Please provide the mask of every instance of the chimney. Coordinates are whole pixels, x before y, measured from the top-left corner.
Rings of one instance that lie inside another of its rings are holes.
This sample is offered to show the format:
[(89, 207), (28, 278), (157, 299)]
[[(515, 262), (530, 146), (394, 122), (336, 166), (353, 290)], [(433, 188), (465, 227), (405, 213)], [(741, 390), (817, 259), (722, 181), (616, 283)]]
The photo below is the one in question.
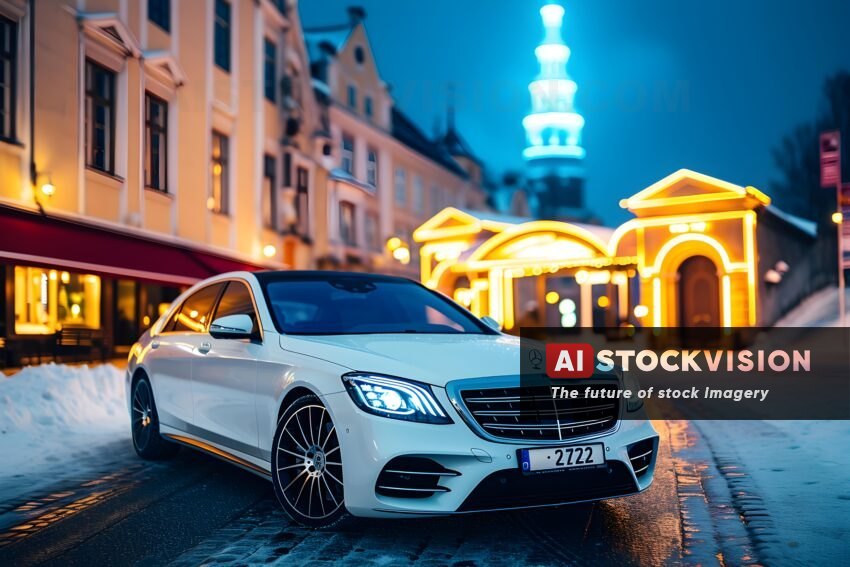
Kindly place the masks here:
[(347, 12), (349, 17), (349, 21), (352, 27), (362, 22), (366, 17), (366, 12), (364, 8), (360, 6), (351, 6), (347, 8)]

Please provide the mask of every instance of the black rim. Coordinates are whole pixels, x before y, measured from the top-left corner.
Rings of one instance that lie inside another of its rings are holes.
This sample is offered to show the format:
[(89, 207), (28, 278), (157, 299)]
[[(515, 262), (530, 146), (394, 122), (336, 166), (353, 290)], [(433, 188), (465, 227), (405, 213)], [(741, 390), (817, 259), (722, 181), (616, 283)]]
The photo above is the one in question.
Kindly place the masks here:
[(289, 416), (282, 428), (276, 449), (276, 476), (282, 497), (290, 507), (303, 517), (313, 520), (324, 519), (336, 513), (343, 504), (343, 485), (341, 457), (337, 432), (326, 409), (320, 405), (308, 405), (298, 409)]
[(153, 432), (154, 420), (152, 397), (150, 390), (146, 382), (140, 380), (136, 385), (133, 397), (132, 418), (132, 430), (134, 442), (139, 450), (143, 450), (148, 447)]

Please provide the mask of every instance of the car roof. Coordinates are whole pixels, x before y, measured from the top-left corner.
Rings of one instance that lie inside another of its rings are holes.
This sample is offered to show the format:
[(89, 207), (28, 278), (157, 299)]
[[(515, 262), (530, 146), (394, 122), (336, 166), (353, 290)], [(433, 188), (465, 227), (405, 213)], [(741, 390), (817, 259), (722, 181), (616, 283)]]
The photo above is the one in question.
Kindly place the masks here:
[(270, 270), (264, 271), (251, 272), (262, 283), (288, 281), (311, 280), (328, 281), (341, 278), (350, 279), (367, 279), (371, 281), (412, 282), (416, 281), (406, 277), (372, 273), (323, 270)]

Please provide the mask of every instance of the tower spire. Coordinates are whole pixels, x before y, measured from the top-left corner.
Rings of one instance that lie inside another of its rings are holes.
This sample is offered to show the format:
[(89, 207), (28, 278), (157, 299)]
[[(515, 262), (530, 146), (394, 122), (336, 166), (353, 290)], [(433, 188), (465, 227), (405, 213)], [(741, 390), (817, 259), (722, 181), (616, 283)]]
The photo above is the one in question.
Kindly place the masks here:
[(581, 134), (585, 119), (574, 109), (574, 98), (577, 88), (576, 84), (568, 75), (566, 65), (571, 53), (562, 36), (564, 9), (560, 4), (550, 3), (539, 9), (545, 31), (544, 38), (535, 50), (540, 69), (537, 78), (529, 84), (532, 106), (531, 113), (524, 118), (523, 122), (528, 144), (524, 152), (525, 160), (533, 160), (539, 158), (566, 157), (582, 160), (585, 154), (581, 144)]
[(447, 109), (446, 113), (447, 117), (447, 131), (453, 130), (455, 125), (455, 83), (448, 83), (447, 102)]
[(531, 99), (531, 111), (522, 121), (528, 143), (522, 154), (527, 163), (527, 176), (534, 214), (540, 218), (557, 218), (567, 220), (587, 220), (594, 217), (584, 206), (584, 175), (583, 160), (586, 152), (582, 146), (582, 132), (585, 122), (573, 105), (577, 87), (566, 70), (571, 51), (562, 37), (565, 9), (557, 2), (551, 2), (539, 9), (545, 34), (535, 50), (540, 72), (528, 86)]

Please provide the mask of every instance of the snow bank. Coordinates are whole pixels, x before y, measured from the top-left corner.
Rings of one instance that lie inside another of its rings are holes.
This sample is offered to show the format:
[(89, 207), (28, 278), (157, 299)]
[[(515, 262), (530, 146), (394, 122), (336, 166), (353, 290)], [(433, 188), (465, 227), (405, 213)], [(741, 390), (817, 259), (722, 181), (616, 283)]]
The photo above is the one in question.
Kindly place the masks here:
[(0, 434), (7, 435), (25, 432), (35, 437), (52, 433), (60, 428), (63, 433), (88, 425), (107, 426), (127, 426), (127, 414), (124, 388), (123, 373), (112, 365), (102, 365), (91, 368), (85, 366), (75, 367), (63, 365), (50, 364), (25, 368), (17, 374), (0, 380)]
[[(778, 327), (835, 327), (840, 325), (840, 321), (838, 305), (838, 286), (831, 286), (823, 289), (807, 297), (795, 308), (788, 313), (774, 325)], [(850, 315), (850, 288), (846, 288), (845, 293), (845, 308)], [(846, 317), (849, 322), (850, 317)]]
[(123, 371), (111, 365), (99, 365), (94, 367), (47, 364), (25, 368), (13, 376), (0, 375), (0, 488), (0, 499), (31, 485), (41, 472), (50, 471), (52, 477), (58, 472), (56, 463), (61, 463), (61, 468), (68, 472), (85, 457), (105, 444), (128, 438), (130, 429), (125, 399)]

